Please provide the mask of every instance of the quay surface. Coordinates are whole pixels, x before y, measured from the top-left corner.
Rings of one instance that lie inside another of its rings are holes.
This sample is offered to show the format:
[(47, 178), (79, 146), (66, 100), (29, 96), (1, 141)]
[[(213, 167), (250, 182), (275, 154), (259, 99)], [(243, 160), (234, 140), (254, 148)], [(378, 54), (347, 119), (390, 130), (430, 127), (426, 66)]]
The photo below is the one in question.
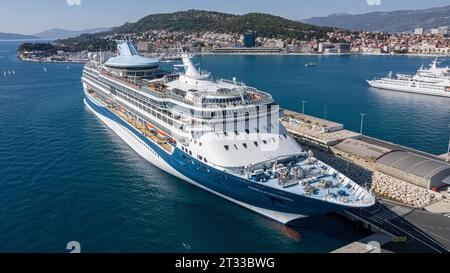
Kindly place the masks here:
[[(450, 248), (450, 205), (444, 188), (441, 193), (432, 191), (428, 189), (379, 171), (377, 167), (377, 160), (382, 156), (396, 151), (400, 151), (445, 164), (445, 160), (441, 157), (385, 141), (362, 135), (351, 131), (345, 130), (343, 125), (326, 120), (285, 110), (281, 121), (291, 134), (308, 149), (312, 150), (316, 157), (342, 172), (356, 182), (371, 188), (380, 200), (375, 206), (365, 209), (355, 209), (344, 212), (343, 216), (363, 226), (381, 236), (382, 252), (448, 252)], [(335, 251), (337, 253), (345, 252), (364, 253), (372, 252), (365, 239), (351, 244)], [(390, 236), (391, 240), (385, 240)]]
[(330, 253), (387, 253), (392, 252), (381, 248), (382, 245), (388, 243), (393, 239), (390, 235), (383, 232), (379, 232), (372, 235), (355, 242), (349, 244), (333, 251)]

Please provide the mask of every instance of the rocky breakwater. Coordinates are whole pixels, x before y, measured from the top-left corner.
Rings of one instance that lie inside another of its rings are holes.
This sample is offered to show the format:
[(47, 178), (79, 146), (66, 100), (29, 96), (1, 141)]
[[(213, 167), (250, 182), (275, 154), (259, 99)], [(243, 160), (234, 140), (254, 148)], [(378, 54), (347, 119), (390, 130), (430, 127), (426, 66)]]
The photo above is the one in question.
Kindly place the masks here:
[(432, 192), (425, 189), (412, 184), (384, 174), (379, 172), (374, 172), (372, 176), (372, 184), (371, 189), (377, 196), (388, 199), (396, 201), (408, 205), (415, 207), (423, 207), (428, 205), (440, 199), (441, 195), (438, 193)]

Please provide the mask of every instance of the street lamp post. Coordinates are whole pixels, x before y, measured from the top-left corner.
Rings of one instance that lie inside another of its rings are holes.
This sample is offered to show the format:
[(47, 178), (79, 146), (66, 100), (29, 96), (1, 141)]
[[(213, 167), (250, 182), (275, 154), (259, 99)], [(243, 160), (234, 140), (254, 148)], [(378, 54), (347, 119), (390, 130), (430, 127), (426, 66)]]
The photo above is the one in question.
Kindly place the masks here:
[(446, 161), (448, 164), (449, 160), (450, 154), (449, 156), (450, 152), (450, 140), (449, 138), (448, 151), (447, 149)]
[(361, 136), (363, 133), (363, 128), (364, 118), (366, 114), (362, 113), (359, 115), (361, 115), (361, 119), (360, 132)]
[[(446, 157), (446, 161), (448, 164), (449, 160), (450, 154), (449, 156), (450, 152), (450, 140), (449, 138), (448, 148)], [(450, 123), (449, 126), (450, 128)]]

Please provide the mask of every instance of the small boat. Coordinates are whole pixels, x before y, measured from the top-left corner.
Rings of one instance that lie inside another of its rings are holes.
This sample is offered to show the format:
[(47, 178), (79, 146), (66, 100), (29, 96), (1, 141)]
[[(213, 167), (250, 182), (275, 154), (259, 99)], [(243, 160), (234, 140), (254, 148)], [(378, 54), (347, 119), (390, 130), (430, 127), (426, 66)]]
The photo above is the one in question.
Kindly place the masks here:
[(45, 66), (43, 69), (46, 74), (47, 72), (47, 68)]
[(305, 67), (317, 66), (317, 64), (312, 62), (309, 62), (305, 64)]
[(67, 70), (70, 70), (70, 66), (68, 64), (67, 66)]
[(13, 68), (12, 73), (14, 76), (15, 74), (15, 70)]
[(6, 73), (8, 72), (4, 71), (3, 75), (5, 76), (3, 77), (6, 77)]
[(8, 75), (11, 75), (11, 71), (9, 69), (8, 71)]

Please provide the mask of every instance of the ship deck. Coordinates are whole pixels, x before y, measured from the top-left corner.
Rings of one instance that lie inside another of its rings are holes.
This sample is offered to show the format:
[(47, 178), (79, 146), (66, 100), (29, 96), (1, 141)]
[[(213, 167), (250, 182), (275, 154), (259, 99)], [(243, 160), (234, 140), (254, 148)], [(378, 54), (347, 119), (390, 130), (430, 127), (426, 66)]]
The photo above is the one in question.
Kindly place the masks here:
[(124, 120), (126, 121), (132, 126), (161, 147), (166, 151), (169, 153), (173, 153), (174, 149), (174, 147), (168, 143), (166, 142), (164, 138), (160, 136), (155, 134), (149, 130), (142, 124), (138, 122), (134, 119), (127, 116), (126, 114), (119, 110), (115, 107), (109, 106), (108, 108), (113, 112)]
[(302, 174), (300, 177), (292, 177), (281, 179), (279, 173), (271, 169), (263, 172), (259, 171), (253, 172), (250, 176), (251, 181), (295, 194), (307, 196), (312, 198), (339, 204), (344, 205), (364, 206), (371, 203), (372, 199), (364, 189), (346, 177), (327, 165), (315, 159), (310, 163), (311, 158), (306, 157), (288, 168), (298, 168)]

